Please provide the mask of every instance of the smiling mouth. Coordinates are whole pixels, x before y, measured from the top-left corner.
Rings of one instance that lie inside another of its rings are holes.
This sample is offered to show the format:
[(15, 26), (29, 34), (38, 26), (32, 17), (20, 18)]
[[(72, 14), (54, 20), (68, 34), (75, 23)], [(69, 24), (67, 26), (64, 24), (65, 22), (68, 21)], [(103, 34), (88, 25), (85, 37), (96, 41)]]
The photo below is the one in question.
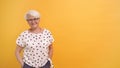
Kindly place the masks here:
[(31, 25), (38, 25), (36, 23), (32, 23)]

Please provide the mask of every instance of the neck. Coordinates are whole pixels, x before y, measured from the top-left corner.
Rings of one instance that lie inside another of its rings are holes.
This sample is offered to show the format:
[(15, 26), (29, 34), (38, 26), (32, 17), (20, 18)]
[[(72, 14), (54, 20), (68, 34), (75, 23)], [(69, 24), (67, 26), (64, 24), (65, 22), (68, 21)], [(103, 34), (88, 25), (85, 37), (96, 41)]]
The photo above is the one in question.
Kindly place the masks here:
[(33, 29), (31, 28), (30, 27), (30, 31), (35, 32), (42, 30), (40, 29), (42, 28), (38, 27)]

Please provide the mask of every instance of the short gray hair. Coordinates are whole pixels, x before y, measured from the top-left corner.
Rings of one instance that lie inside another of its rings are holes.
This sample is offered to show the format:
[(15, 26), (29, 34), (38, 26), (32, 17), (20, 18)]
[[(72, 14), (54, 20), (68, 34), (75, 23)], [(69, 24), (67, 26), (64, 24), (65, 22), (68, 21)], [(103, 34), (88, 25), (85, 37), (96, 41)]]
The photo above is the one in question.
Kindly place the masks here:
[(29, 10), (25, 15), (25, 16), (26, 21), (28, 19), (28, 15), (35, 16), (33, 17), (40, 18), (40, 13), (38, 11), (34, 10)]

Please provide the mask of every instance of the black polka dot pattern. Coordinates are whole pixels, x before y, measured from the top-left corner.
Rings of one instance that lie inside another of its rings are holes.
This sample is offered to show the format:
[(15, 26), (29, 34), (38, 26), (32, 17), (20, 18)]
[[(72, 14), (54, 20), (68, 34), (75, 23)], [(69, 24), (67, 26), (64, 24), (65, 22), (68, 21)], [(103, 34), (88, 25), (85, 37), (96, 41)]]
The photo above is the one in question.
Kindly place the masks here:
[(31, 66), (36, 67), (40, 67), (45, 65), (47, 61), (48, 57), (48, 47), (54, 40), (50, 31), (46, 29), (43, 29), (45, 30), (41, 33), (35, 34), (36, 33), (31, 33), (27, 30), (21, 33), (17, 39), (16, 42), (16, 44), (22, 47), (24, 47), (24, 53), (23, 58), (24, 56), (23, 60), (24, 62)]

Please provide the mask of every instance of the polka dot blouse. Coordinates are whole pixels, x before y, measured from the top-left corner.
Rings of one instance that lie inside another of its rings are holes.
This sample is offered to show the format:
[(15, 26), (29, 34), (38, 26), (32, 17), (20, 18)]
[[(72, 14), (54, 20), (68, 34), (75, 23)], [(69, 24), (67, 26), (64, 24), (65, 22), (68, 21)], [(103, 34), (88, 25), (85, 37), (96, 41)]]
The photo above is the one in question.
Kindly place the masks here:
[(54, 40), (52, 36), (50, 31), (46, 29), (44, 29), (42, 33), (39, 33), (35, 34), (37, 33), (32, 33), (27, 30), (26, 30), (19, 35), (16, 41), (16, 44), (19, 46), (24, 47), (23, 59), (23, 63), (24, 62), (29, 65), (33, 67), (40, 67), (44, 66), (47, 62), (48, 60), (48, 56), (49, 48), (48, 47)]

